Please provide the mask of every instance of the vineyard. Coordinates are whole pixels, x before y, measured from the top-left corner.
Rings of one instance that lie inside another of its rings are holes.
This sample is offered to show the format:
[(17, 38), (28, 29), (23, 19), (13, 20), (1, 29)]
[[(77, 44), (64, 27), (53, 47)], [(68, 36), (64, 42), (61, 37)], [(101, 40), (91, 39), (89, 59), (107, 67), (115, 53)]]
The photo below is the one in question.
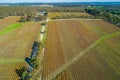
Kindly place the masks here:
[[(32, 23), (26, 23), (19, 25), (15, 26), (14, 24), (20, 24), (15, 20), (18, 18), (14, 18), (14, 20), (12, 16), (12, 22), (11, 20), (11, 16), (9, 19), (9, 17), (0, 21), (0, 32), (6, 31), (5, 32), (7, 33), (2, 34), (1, 32), (0, 39), (0, 80), (19, 80), (20, 70), (22, 67), (27, 65), (25, 61), (25, 57), (28, 57), (31, 53), (31, 48), (35, 39), (36, 41), (38, 38), (38, 34), (40, 29), (40, 25), (39, 23), (35, 23), (31, 22)], [(2, 21), (6, 21), (6, 23), (2, 23)], [(19, 26), (21, 27), (18, 27)], [(16, 28), (17, 27), (19, 28)]]
[[(116, 32), (120, 32), (120, 29), (112, 24), (109, 23), (102, 20), (63, 20), (65, 21), (60, 20), (58, 21), (50, 21), (48, 25), (48, 33), (47, 38), (46, 47), (43, 64), (43, 72), (42, 79), (44, 80), (48, 78), (54, 71), (58, 69), (67, 62), (68, 62), (75, 56), (95, 42), (95, 41), (108, 34), (114, 33)], [(119, 51), (120, 45), (120, 36), (115, 36), (117, 37), (112, 37), (108, 39), (107, 39), (102, 42), (92, 50), (85, 55), (77, 61), (71, 66), (63, 72), (56, 77), (55, 80), (119, 80), (120, 78), (120, 58), (119, 60), (120, 53), (119, 55), (120, 49)]]
[(93, 17), (89, 14), (84, 12), (49, 12), (48, 17), (49, 15), (50, 20), (51, 18), (62, 17), (71, 16), (78, 17), (82, 16), (83, 17)]

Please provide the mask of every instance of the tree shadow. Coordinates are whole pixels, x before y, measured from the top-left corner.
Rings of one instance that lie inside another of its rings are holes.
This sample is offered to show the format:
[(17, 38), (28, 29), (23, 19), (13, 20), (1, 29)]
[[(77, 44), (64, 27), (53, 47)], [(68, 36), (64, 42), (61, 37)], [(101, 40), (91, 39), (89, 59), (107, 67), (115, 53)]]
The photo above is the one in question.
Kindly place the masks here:
[(28, 65), (32, 67), (34, 66), (31, 62), (31, 58), (27, 57), (26, 56), (25, 61), (28, 63), (26, 64), (30, 64)]
[(27, 58), (26, 56), (25, 60), (30, 66), (31, 60), (28, 56)]
[(20, 78), (22, 78), (22, 74), (27, 68), (25, 66), (19, 69), (16, 69), (15, 71), (18, 76), (19, 76), (19, 80), (23, 80)]

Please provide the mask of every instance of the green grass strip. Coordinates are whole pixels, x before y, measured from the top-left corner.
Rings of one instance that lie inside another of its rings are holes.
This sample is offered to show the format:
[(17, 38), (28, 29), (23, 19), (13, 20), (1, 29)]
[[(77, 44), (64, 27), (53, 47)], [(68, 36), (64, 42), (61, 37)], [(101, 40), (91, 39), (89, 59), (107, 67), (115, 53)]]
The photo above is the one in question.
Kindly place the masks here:
[(17, 28), (19, 28), (23, 25), (20, 23), (15, 23), (17, 24), (13, 24), (4, 29), (0, 31), (0, 35), (2, 35), (11, 31)]
[(81, 58), (81, 57), (87, 53), (92, 49), (94, 48), (106, 39), (109, 38), (119, 35), (120, 35), (120, 32), (115, 32), (117, 33), (107, 34), (107, 35), (102, 37), (94, 43), (87, 48), (81, 52), (76, 56), (72, 59), (66, 63), (61, 67), (58, 69), (54, 71), (56, 72), (54, 72), (47, 78), (44, 80), (54, 80), (57, 76), (63, 72), (76, 61)]
[(25, 62), (25, 60), (23, 59), (0, 59), (0, 64), (5, 64), (16, 63), (21, 62)]

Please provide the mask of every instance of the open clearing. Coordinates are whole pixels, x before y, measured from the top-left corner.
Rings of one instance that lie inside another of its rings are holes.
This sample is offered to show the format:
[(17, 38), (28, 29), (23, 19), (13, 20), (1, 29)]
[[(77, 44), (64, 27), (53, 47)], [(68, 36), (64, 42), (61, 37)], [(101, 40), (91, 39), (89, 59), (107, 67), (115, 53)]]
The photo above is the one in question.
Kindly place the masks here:
[[(20, 69), (24, 66), (26, 65), (25, 58), (25, 57), (29, 57), (34, 40), (38, 40), (38, 36), (40, 31), (40, 23), (33, 23), (35, 22), (21, 24), (21, 27), (20, 25), (14, 26), (19, 23), (15, 22), (14, 20), (12, 23), (10, 19), (10, 21), (11, 22), (8, 26), (5, 26), (5, 28), (1, 28), (1, 27), (0, 25), (1, 30), (0, 31), (6, 32), (5, 33), (0, 35), (0, 80), (17, 80), (19, 79), (19, 75), (18, 74), (20, 73), (19, 69)], [(2, 24), (1, 22), (0, 24)], [(4, 23), (5, 25), (5, 22)], [(11, 25), (13, 26), (10, 26)]]
[(57, 17), (70, 16), (78, 16), (91, 17), (91, 15), (85, 12), (50, 12), (49, 11), (48, 16), (50, 19), (53, 18)]
[[(48, 25), (48, 33), (47, 37), (46, 48), (44, 57), (43, 68), (43, 77), (42, 75), (43, 80), (46, 78), (48, 78), (52, 72), (53, 72), (59, 68), (68, 61), (69, 61), (75, 56), (95, 42), (97, 40), (106, 35), (111, 33), (120, 32), (120, 28), (117, 27), (109, 23), (102, 20), (66, 20), (62, 21), (50, 21)], [(92, 50), (85, 55), (77, 61), (64, 72), (59, 75), (55, 80), (119, 80), (120, 78), (120, 44), (120, 34), (119, 36), (108, 38), (110, 39), (107, 39), (101, 43)]]

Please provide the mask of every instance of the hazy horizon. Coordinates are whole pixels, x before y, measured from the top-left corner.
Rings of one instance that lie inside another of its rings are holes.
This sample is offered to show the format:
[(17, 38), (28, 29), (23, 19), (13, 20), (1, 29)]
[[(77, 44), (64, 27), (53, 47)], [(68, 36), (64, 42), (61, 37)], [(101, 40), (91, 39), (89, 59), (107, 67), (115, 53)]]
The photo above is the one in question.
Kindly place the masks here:
[(37, 3), (37, 2), (41, 3), (54, 2), (120, 2), (120, 0), (98, 0), (100, 1), (96, 0), (73, 0), (75, 1), (71, 0), (56, 0), (58, 1), (54, 0), (16, 0), (18, 1), (14, 0), (4, 0), (6, 1), (0, 0), (0, 3)]

